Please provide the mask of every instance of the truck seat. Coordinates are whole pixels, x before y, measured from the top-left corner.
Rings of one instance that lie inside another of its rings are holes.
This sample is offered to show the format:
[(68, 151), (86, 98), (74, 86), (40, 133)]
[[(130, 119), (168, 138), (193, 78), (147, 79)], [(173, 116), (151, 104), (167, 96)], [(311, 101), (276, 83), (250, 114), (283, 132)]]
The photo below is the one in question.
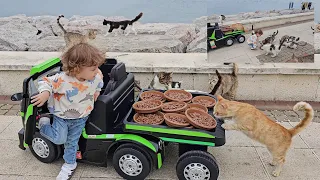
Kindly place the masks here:
[(105, 89), (103, 94), (106, 95), (110, 93), (110, 92), (115, 90), (120, 84), (126, 80), (127, 76), (126, 68), (124, 63), (117, 63), (112, 69), (110, 73), (110, 79)]
[(125, 63), (119, 63), (114, 65), (110, 73), (110, 79), (106, 86), (105, 90), (101, 94), (98, 99), (95, 103), (94, 108), (90, 115), (86, 128), (88, 134), (97, 134), (118, 133), (123, 133), (122, 123), (123, 119), (127, 116), (127, 114), (130, 110), (134, 101), (134, 74), (126, 72)]

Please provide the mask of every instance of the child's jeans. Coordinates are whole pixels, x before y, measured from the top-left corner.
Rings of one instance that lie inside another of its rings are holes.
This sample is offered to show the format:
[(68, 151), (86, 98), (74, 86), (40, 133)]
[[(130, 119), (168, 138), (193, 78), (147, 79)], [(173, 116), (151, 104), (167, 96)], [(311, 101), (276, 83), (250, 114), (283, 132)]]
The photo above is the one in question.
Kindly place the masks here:
[(251, 43), (248, 44), (251, 49), (256, 49), (257, 46), (255, 44)]
[(78, 142), (83, 128), (85, 127), (86, 121), (88, 118), (88, 116), (83, 118), (75, 119), (63, 119), (59, 117), (55, 116), (53, 116), (53, 121), (52, 125), (50, 124), (44, 124), (40, 129), (40, 134), (52, 142), (58, 145), (63, 144), (64, 144), (64, 153), (63, 158), (67, 164), (74, 164), (76, 161), (76, 155), (78, 146)]

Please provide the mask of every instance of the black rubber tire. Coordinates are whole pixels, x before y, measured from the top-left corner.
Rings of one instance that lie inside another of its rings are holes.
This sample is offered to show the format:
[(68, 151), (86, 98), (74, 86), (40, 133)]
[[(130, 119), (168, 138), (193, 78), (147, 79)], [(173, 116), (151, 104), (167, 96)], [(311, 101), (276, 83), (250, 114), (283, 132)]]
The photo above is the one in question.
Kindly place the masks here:
[[(149, 152), (147, 148), (144, 148), (134, 143), (127, 143), (129, 142), (119, 145), (118, 149), (121, 145), (121, 148), (132, 148), (137, 150), (143, 153), (148, 159), (148, 160), (150, 163), (151, 170), (149, 171), (152, 171), (154, 167), (154, 164), (157, 162), (154, 162), (153, 158), (152, 160), (151, 152), (152, 154), (151, 149)], [(116, 151), (115, 149), (114, 153)]]
[[(130, 180), (142, 180), (146, 178), (149, 174), (151, 171), (151, 162), (145, 154), (146, 152), (145, 153), (141, 152), (142, 150), (140, 149), (127, 147), (129, 146), (126, 144), (122, 144), (124, 145), (120, 145), (115, 151), (113, 157), (113, 166), (116, 171), (119, 175), (125, 179)], [(133, 155), (138, 158), (140, 162), (141, 162), (143, 167), (142, 171), (139, 175), (135, 176), (132, 176), (128, 175), (122, 171), (119, 165), (119, 160), (124, 154), (128, 154)]]
[(186, 180), (186, 178), (184, 176), (184, 170), (186, 166), (192, 163), (200, 163), (208, 168), (210, 172), (210, 178), (204, 180), (217, 180), (219, 176), (219, 168), (216, 160), (214, 157), (214, 156), (207, 152), (201, 151), (196, 151), (190, 151), (185, 153), (181, 156), (180, 156), (176, 165), (176, 173), (179, 180)]
[(63, 156), (64, 152), (64, 147), (62, 145), (58, 145), (56, 146), (57, 148), (57, 156), (55, 160), (57, 160)]
[(35, 151), (33, 149), (32, 144), (30, 145), (29, 146), (30, 149), (32, 154), (40, 161), (44, 163), (50, 163), (57, 159), (58, 154), (57, 145), (56, 145), (44, 137), (38, 132), (35, 132), (34, 137), (33, 135), (34, 140), (35, 138), (39, 138), (43, 141), (48, 145), (49, 153), (48, 157), (44, 158), (41, 157), (37, 155)]
[[(238, 38), (237, 39), (238, 43), (243, 43), (244, 41), (245, 43), (245, 36), (241, 35), (240, 35), (236, 37)], [(242, 36), (243, 40), (242, 42), (240, 40), (240, 39)]]
[[(232, 46), (234, 43), (234, 39), (230, 37), (231, 38), (227, 38), (225, 42), (226, 44), (226, 46)], [(226, 42), (230, 41), (231, 39), (232, 43), (228, 45), (228, 43)]]

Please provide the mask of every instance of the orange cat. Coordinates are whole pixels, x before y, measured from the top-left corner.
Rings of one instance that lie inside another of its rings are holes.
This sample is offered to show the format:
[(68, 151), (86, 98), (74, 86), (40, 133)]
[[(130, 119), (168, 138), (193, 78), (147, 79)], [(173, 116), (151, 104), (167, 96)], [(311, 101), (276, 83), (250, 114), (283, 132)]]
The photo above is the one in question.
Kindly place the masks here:
[(223, 96), (217, 95), (218, 101), (214, 108), (213, 114), (218, 118), (232, 118), (233, 122), (226, 122), (221, 125), (226, 130), (237, 130), (241, 131), (249, 137), (263, 144), (265, 144), (273, 157), (273, 161), (269, 164), (276, 167), (272, 174), (274, 176), (279, 176), (282, 170), (283, 165), (285, 161), (286, 154), (290, 146), (292, 141), (292, 137), (300, 132), (312, 121), (314, 114), (313, 107), (312, 109), (311, 105), (305, 102), (298, 102), (293, 108), (294, 111), (302, 110), (305, 111), (305, 117), (298, 125), (291, 129), (287, 129), (279, 124), (268, 118), (264, 113), (260, 111), (250, 104), (227, 100), (222, 97)]
[(231, 29), (244, 31), (244, 32), (248, 32), (248, 30), (240, 23), (236, 23), (234, 24), (233, 24), (229, 26)]

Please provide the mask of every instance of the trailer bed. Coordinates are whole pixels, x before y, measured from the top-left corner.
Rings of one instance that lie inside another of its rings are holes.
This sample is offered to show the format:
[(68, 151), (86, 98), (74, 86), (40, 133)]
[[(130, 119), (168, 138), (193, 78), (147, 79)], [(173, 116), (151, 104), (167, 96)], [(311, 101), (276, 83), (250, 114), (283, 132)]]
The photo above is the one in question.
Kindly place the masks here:
[[(225, 130), (220, 125), (224, 123), (222, 119), (218, 119), (213, 116), (213, 108), (208, 109), (209, 114), (216, 119), (217, 125), (215, 129), (211, 130), (206, 130), (194, 128), (176, 128), (167, 126), (164, 121), (161, 125), (140, 124), (133, 121), (133, 117), (135, 113), (134, 109), (131, 108), (129, 117), (123, 121), (124, 127), (124, 131), (130, 133), (134, 133), (145, 134), (153, 136), (162, 139), (163, 141), (170, 142), (199, 145), (212, 146), (221, 146), (225, 144)], [(215, 97), (209, 94), (200, 92), (190, 92), (194, 97), (200, 95), (204, 95), (212, 97), (216, 99)], [(136, 102), (140, 100), (138, 95)], [(143, 90), (142, 92), (148, 90)]]

